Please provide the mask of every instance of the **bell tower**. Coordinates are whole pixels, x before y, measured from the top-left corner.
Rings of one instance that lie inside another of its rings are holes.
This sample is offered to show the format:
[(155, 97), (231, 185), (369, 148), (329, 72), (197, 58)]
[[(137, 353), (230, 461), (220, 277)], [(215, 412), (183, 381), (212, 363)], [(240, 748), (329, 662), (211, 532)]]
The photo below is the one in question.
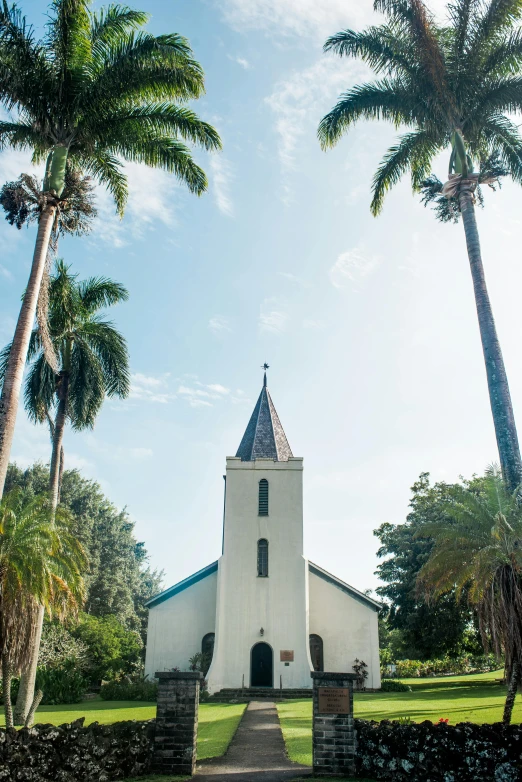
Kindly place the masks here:
[(245, 687), (279, 687), (282, 681), (283, 688), (310, 688), (311, 663), (309, 650), (308, 615), (308, 567), (303, 555), (303, 458), (294, 457), (268, 390), (265, 364), (263, 387), (236, 454), (226, 459), (226, 488), (224, 521), (223, 552), (218, 565), (216, 632), (213, 661), (208, 674), (209, 691), (215, 692), (225, 688), (240, 688), (244, 679)]

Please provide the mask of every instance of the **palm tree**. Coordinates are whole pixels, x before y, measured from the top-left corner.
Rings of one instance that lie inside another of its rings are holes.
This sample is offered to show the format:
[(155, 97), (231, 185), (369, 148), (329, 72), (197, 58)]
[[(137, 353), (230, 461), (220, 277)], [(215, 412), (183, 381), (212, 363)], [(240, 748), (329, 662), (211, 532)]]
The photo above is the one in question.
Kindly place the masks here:
[(488, 470), (480, 495), (463, 487), (455, 495), (455, 500), (446, 507), (446, 519), (423, 526), (422, 535), (432, 537), (434, 544), (430, 558), (418, 574), (418, 587), (434, 598), (455, 589), (458, 600), (465, 593), (471, 606), (477, 611), (482, 638), (486, 649), (491, 645), (498, 656), (504, 655), (508, 688), (503, 717), (505, 724), (510, 723), (517, 688), (522, 680), (522, 510), (517, 493), (508, 492), (499, 470), (493, 467)]
[[(47, 361), (57, 374), (59, 370), (58, 363), (48, 332), (49, 276), (53, 256), (57, 251), (59, 237), (66, 235), (82, 236), (90, 232), (97, 211), (94, 205), (94, 186), (91, 177), (85, 177), (68, 166), (65, 175), (65, 184), (59, 208), (56, 212), (50, 239), (50, 250), (47, 255), (38, 297), (36, 314), (40, 336)], [(36, 177), (22, 173), (16, 181), (8, 182), (0, 189), (0, 205), (4, 210), (8, 222), (19, 229), (39, 221), (41, 211), (40, 196), (43, 185)]]
[(52, 515), (48, 497), (38, 496), (27, 500), (22, 490), (14, 489), (0, 501), (0, 647), (6, 727), (14, 727), (11, 699), (11, 677), (18, 673), (29, 661), (37, 629), (36, 619), (40, 604), (51, 615), (61, 618), (76, 612), (84, 597), (83, 572), (87, 564), (84, 550), (75, 537), (73, 520), (70, 514), (61, 507)]
[(0, 146), (32, 150), (34, 162), (46, 160), (45, 177), (39, 197), (40, 214), (32, 267), (14, 336), (13, 345), (0, 400), (0, 497), (5, 481), (25, 363), (53, 223), (63, 195), (66, 168), (78, 169), (106, 187), (114, 198), (119, 213), (123, 215), (127, 194), (127, 184), (122, 161), (139, 162), (171, 172), (197, 196), (207, 188), (206, 174), (194, 161), (185, 140), (211, 151), (221, 147), (218, 132), (184, 104), (204, 92), (204, 74), (186, 39), (177, 34), (153, 35), (143, 30), (149, 15), (115, 4), (97, 13), (90, 12), (90, 0), (53, 0), (45, 38), (39, 41), (16, 6), (0, 1), (0, 105), (14, 115), (12, 119), (0, 121)]
[(382, 77), (376, 81), (355, 86), (342, 95), (337, 104), (321, 121), (318, 133), (323, 148), (333, 147), (358, 119), (386, 120), (409, 129), (386, 153), (374, 177), (371, 209), (374, 215), (380, 214), (387, 191), (409, 170), (414, 191), (419, 191), (430, 173), (433, 160), (441, 151), (449, 150), (448, 182), (444, 190), (462, 216), (473, 283), (494, 424), (502, 471), (511, 492), (522, 482), (522, 463), (507, 377), (485, 280), (475, 213), (475, 192), (480, 180), (491, 181), (486, 172), (496, 160), (516, 182), (522, 182), (522, 141), (516, 125), (505, 115), (522, 109), (522, 34), (516, 25), (522, 16), (522, 3), (518, 0), (454, 0), (448, 7), (449, 23), (440, 27), (421, 0), (375, 0), (374, 9), (385, 13), (386, 23), (358, 32), (346, 30), (328, 39), (324, 48), (343, 56), (359, 57)]
[[(129, 391), (129, 362), (126, 341), (113, 325), (99, 314), (99, 310), (128, 299), (128, 292), (121, 284), (105, 278), (92, 278), (80, 283), (60, 259), (49, 285), (49, 312), (48, 333), (53, 354), (58, 356), (58, 370), (49, 364), (39, 328), (32, 331), (28, 353), (30, 365), (25, 384), (25, 408), (30, 418), (36, 423), (48, 422), (51, 430), (52, 448), (50, 471), (50, 511), (55, 514), (59, 501), (61, 478), (64, 467), (63, 443), (64, 431), (67, 419), (76, 431), (93, 427), (106, 396), (125, 398)], [(36, 619), (37, 630), (31, 662), (24, 669), (16, 707), (17, 722), (24, 722), (33, 697), (41, 631), (44, 614), (42, 609)], [(0, 353), (0, 386), (4, 378), (12, 346), (11, 342)]]
[[(105, 320), (98, 311), (128, 299), (128, 293), (122, 284), (103, 277), (93, 278), (80, 282), (60, 258), (49, 285), (49, 318), (48, 329), (53, 351), (58, 357), (58, 372), (53, 371), (46, 358), (39, 329), (33, 329), (27, 354), (30, 365), (25, 384), (25, 408), (31, 420), (36, 423), (49, 422), (52, 436), (52, 450), (50, 476), (51, 509), (56, 509), (59, 501), (60, 476), (63, 469), (62, 453), (65, 424), (68, 419), (75, 430), (92, 428), (106, 396), (126, 398), (130, 387), (129, 359), (126, 341), (110, 321)], [(10, 342), (0, 353), (0, 386), (4, 380), (12, 347)]]

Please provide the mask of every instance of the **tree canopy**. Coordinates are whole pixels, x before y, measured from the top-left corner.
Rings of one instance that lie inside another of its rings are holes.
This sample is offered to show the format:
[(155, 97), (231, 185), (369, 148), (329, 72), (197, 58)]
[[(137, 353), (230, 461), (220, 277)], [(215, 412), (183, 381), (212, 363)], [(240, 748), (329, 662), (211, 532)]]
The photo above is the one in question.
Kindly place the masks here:
[(422, 0), (375, 0), (374, 9), (385, 14), (385, 22), (358, 32), (348, 29), (331, 36), (323, 48), (340, 56), (358, 58), (369, 65), (379, 79), (354, 86), (347, 90), (320, 123), (318, 133), (322, 148), (333, 147), (358, 119), (383, 120), (408, 129), (386, 153), (374, 177), (371, 209), (375, 215), (381, 211), (386, 193), (409, 171), (414, 192), (418, 191), (432, 171), (433, 161), (440, 152), (450, 148), (448, 172), (465, 176), (494, 157), (517, 182), (522, 183), (522, 139), (511, 115), (522, 109), (522, 34), (517, 25), (522, 16), (522, 3), (518, 0), (455, 0), (447, 6), (447, 19), (440, 25)]
[(382, 524), (374, 533), (381, 543), (377, 553), (382, 560), (375, 572), (385, 584), (377, 588), (377, 593), (385, 600), (388, 627), (400, 631), (403, 657), (423, 660), (455, 655), (470, 650), (465, 647), (471, 643), (473, 652), (479, 650), (474, 614), (466, 603), (456, 603), (454, 590), (450, 588), (440, 594), (436, 600), (429, 600), (417, 589), (417, 578), (421, 569), (428, 560), (433, 549), (432, 537), (423, 531), (427, 525), (445, 518), (447, 505), (462, 487), (442, 482), (431, 484), (428, 473), (422, 473), (412, 488), (411, 509), (405, 523), (396, 525), (389, 523)]
[[(146, 601), (161, 589), (162, 574), (146, 566), (148, 557), (144, 544), (135, 539), (134, 526), (126, 510), (118, 510), (104, 495), (99, 485), (95, 481), (84, 478), (77, 470), (66, 470), (63, 475), (61, 505), (72, 512), (76, 534), (86, 550), (88, 561), (88, 569), (85, 575), (86, 595), (84, 610), (87, 614), (100, 617), (115, 616), (129, 629), (138, 630), (144, 640), (146, 634), (147, 618)], [(48, 491), (49, 473), (48, 466), (38, 463), (24, 470), (15, 465), (10, 465), (6, 483), (6, 491), (18, 485), (35, 496)]]

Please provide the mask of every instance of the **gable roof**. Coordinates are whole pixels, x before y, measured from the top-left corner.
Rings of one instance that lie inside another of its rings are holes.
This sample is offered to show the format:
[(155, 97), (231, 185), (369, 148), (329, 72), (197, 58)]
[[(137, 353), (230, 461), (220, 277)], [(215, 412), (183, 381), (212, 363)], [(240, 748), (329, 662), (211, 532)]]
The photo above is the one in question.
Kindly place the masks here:
[(148, 600), (145, 604), (147, 608), (152, 608), (197, 583), (218, 570), (218, 561), (216, 561), (211, 564), (171, 587)]
[(309, 561), (309, 572), (310, 572), (343, 591), (359, 602), (365, 605), (375, 611), (380, 611), (381, 605), (376, 601), (347, 584), (332, 574)]
[(293, 456), (292, 452), (267, 387), (266, 371), (265, 373), (263, 387), (235, 457), (240, 457), (242, 461), (253, 461), (259, 458), (268, 458), (277, 461), (286, 461)]

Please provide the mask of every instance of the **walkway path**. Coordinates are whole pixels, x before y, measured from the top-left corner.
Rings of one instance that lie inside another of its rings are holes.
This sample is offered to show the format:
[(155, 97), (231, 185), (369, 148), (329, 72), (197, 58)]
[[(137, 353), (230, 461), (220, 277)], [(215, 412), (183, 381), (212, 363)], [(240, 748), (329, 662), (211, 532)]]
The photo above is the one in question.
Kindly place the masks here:
[(220, 782), (225, 778), (231, 776), (229, 782), (280, 782), (311, 775), (311, 769), (290, 761), (286, 755), (284, 742), (274, 702), (251, 701), (248, 706), (225, 757), (199, 762), (195, 782)]

